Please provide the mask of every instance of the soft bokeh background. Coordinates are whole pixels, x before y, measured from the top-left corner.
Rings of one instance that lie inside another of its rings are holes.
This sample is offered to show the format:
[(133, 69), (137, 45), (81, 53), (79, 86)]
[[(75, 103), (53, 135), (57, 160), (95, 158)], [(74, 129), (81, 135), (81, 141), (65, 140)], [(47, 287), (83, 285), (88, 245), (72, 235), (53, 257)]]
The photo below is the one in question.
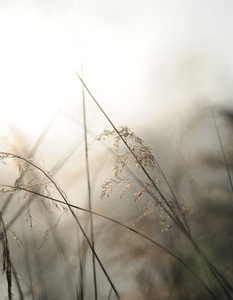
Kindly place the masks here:
[[(213, 101), (219, 103), (231, 103), (233, 58), (232, 54), (233, 46), (231, 35), (233, 5), (231, 1), (116, 1), (60, 1), (0, 1), (1, 49), (0, 75), (1, 87), (1, 123), (9, 122), (14, 124), (32, 139), (38, 135), (64, 101), (67, 100), (67, 109), (76, 119), (80, 120), (81, 100), (80, 83), (74, 71), (81, 72), (81, 64), (84, 69), (84, 76), (86, 84), (115, 123), (140, 124), (140, 128), (149, 119), (158, 120), (161, 114), (175, 107), (183, 108), (191, 101)], [(101, 118), (95, 109), (95, 105), (88, 100), (88, 118), (94, 127), (104, 127)]]
[[(30, 148), (37, 140), (39, 135), (54, 117), (58, 110), (63, 105), (60, 113), (40, 148), (40, 154), (48, 164), (70, 144), (79, 144), (82, 150), (83, 135), (82, 88), (75, 71), (80, 74), (83, 66), (84, 79), (88, 87), (113, 122), (118, 126), (126, 124), (144, 138), (149, 137), (148, 144), (155, 129), (165, 131), (170, 121), (174, 123), (203, 103), (232, 106), (233, 43), (231, 37), (233, 3), (229, 1), (151, 1), (4, 1), (0, 1), (0, 34), (1, 42), (0, 57), (1, 107), (0, 116), (1, 144), (5, 148), (4, 139), (8, 144), (16, 144), (19, 148), (27, 141)], [(102, 130), (110, 126), (90, 97), (86, 94), (87, 125), (94, 135), (100, 134)]]
[[(176, 0), (168, 1), (132, 0), (88, 1), (62, 0), (6, 1), (0, 0), (0, 151), (19, 151), (27, 157), (45, 128), (51, 124), (34, 155), (36, 162), (52, 173), (73, 204), (87, 207), (87, 192), (83, 120), (82, 86), (75, 72), (82, 73), (86, 84), (99, 103), (116, 126), (127, 125), (148, 143), (154, 146), (154, 154), (161, 164), (181, 201), (194, 200), (203, 217), (200, 222), (195, 219), (191, 224), (202, 224), (202, 220), (209, 220), (209, 205), (202, 209), (203, 199), (220, 199), (228, 205), (229, 195), (228, 179), (221, 158), (217, 169), (223, 174), (224, 189), (218, 181), (219, 172), (215, 172), (216, 155), (221, 156), (210, 107), (214, 109), (225, 145), (230, 149), (231, 119), (229, 111), (233, 109), (233, 42), (232, 38), (233, 18), (233, 1), (194, 1)], [(39, 201), (32, 204), (33, 230), (26, 221), (25, 211), (13, 226), (14, 231), (24, 242), (20, 254), (14, 256), (16, 266), (25, 281), (22, 286), (29, 292), (25, 297), (34, 299), (30, 289), (42, 286), (38, 299), (74, 299), (76, 285), (80, 276), (77, 252), (85, 251), (75, 223), (66, 214), (61, 220), (55, 234), (43, 244), (45, 230), (55, 225), (61, 212), (49, 214)], [(132, 237), (131, 233), (114, 230), (110, 223), (95, 221), (97, 250), (125, 298), (151, 299), (151, 295), (161, 292), (161, 299), (168, 297), (166, 283), (174, 291), (169, 267), (175, 268), (164, 253), (156, 252), (146, 244)], [(115, 159), (103, 145), (94, 143), (89, 153), (93, 209), (126, 222), (131, 226), (139, 216), (138, 205), (132, 204), (133, 196), (128, 194), (125, 201), (119, 198), (117, 193), (110, 199), (100, 200), (101, 185), (112, 176), (111, 170)], [(89, 144), (104, 130), (112, 128), (89, 95), (85, 92), (88, 135)], [(183, 240), (174, 241), (169, 234), (161, 235), (154, 214), (136, 227), (180, 252), (179, 243), (185, 245)], [(13, 183), (19, 174), (17, 168), (9, 163), (1, 166), (2, 183)], [(10, 222), (24, 202), (17, 194), (6, 211), (6, 222)], [(110, 288), (99, 268), (98, 277), (101, 295), (107, 297)], [(194, 226), (194, 231), (200, 239), (214, 235), (216, 240), (219, 232), (210, 226), (210, 235), (201, 234), (201, 229)], [(87, 283), (91, 281), (90, 253), (88, 253), (87, 266)], [(158, 265), (159, 277), (149, 270), (152, 262)], [(164, 268), (164, 264), (168, 266), (168, 278), (161, 283)], [(89, 286), (86, 299), (93, 299), (93, 290)], [(231, 231), (220, 218), (219, 224), (226, 227), (232, 239)], [(17, 245), (12, 243), (12, 254), (17, 252)], [(69, 293), (60, 288), (60, 282), (64, 283)], [(228, 219), (227, 208), (222, 216)], [(207, 242), (212, 246), (213, 241), (211, 237)], [(6, 297), (6, 292), (1, 290), (2, 297)], [(85, 217), (81, 213), (81, 220), (85, 223)], [(158, 287), (153, 285), (156, 276)], [(35, 250), (43, 243), (39, 252)]]

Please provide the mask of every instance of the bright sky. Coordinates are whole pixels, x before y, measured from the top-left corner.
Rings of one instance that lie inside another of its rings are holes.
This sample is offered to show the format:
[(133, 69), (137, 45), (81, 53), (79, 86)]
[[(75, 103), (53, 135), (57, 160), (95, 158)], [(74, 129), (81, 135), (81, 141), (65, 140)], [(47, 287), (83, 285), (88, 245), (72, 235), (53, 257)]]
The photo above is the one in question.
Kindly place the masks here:
[[(45, 0), (18, 0), (12, 1), (0, 0), (0, 82), (1, 124), (8, 122), (15, 124), (18, 128), (27, 134), (39, 134), (65, 100), (67, 100), (67, 111), (73, 116), (79, 119), (82, 115), (77, 113), (81, 108), (81, 94), (80, 83), (74, 72), (83, 64), (85, 80), (87, 85), (114, 122), (121, 124), (142, 123), (175, 105), (191, 100), (205, 98), (219, 102), (232, 101), (233, 43), (232, 35), (233, 21), (233, 2), (226, 0), (189, 1), (183, 0), (97, 0)], [(98, 113), (89, 99), (88, 115), (93, 121), (93, 128), (99, 118)]]

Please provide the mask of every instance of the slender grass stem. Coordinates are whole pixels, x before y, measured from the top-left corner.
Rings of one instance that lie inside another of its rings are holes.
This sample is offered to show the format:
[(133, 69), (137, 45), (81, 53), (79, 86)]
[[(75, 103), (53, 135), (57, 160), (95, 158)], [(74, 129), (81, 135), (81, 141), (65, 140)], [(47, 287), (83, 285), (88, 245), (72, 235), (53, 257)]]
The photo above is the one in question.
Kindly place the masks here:
[(166, 205), (167, 207), (164, 206), (162, 202), (159, 203), (176, 225), (183, 231), (185, 235), (189, 236), (190, 234), (188, 230), (183, 223), (176, 214), (171, 206), (159, 188), (155, 182), (151, 177), (134, 152), (123, 137), (122, 136), (119, 131), (113, 123), (92, 94), (78, 73), (76, 71), (76, 74), (91, 97), (101, 111), (115, 131), (121, 139), (127, 148), (133, 156), (138, 164), (157, 192)]
[(10, 254), (10, 250), (8, 241), (7, 232), (4, 222), (3, 218), (0, 215), (0, 224), (2, 228), (1, 231), (1, 238), (3, 246), (3, 272), (7, 273), (6, 274), (7, 283), (8, 289), (8, 299), (10, 300), (14, 299), (12, 297), (12, 270)]
[[(78, 73), (75, 71), (77, 76), (91, 97), (108, 121), (123, 142), (127, 148), (133, 156), (136, 161), (159, 195), (163, 199), (159, 203), (164, 210), (182, 232), (192, 244), (197, 252), (198, 256), (203, 256), (203, 252), (201, 251), (199, 247), (194, 240), (189, 230), (190, 229), (186, 227), (185, 222), (183, 223), (172, 207), (169, 203), (166, 198), (150, 175), (137, 157), (136, 155), (129, 145), (120, 133), (119, 131), (99, 104), (86, 85)], [(208, 267), (215, 277), (220, 286), (222, 287), (223, 291), (227, 297), (229, 296), (227, 291), (229, 288), (232, 289), (232, 286), (226, 281), (224, 277), (220, 273), (220, 276), (216, 276), (216, 269), (213, 264), (204, 257), (205, 262)], [(163, 203), (165, 203), (165, 207)], [(202, 259), (202, 257), (199, 258)], [(228, 298), (231, 299), (233, 298)]]
[[(103, 218), (116, 224), (140, 236), (144, 239), (155, 245), (170, 255), (184, 266), (199, 282), (209, 293), (214, 299), (218, 299), (205, 283), (191, 268), (188, 264), (176, 255), (170, 250), (163, 246), (159, 243), (140, 232), (120, 222), (102, 214), (82, 208), (76, 205), (70, 204), (69, 205), (65, 202), (52, 197), (46, 196), (37, 192), (29, 190), (29, 189), (22, 187), (16, 187), (8, 185), (2, 185), (3, 187), (7, 187), (11, 189), (26, 191), (27, 192), (47, 199), (51, 201), (55, 201), (56, 202), (79, 210), (85, 212), (90, 213), (99, 217)], [(8, 229), (8, 227), (5, 228)]]
[[(87, 125), (86, 114), (85, 95), (85, 90), (83, 84), (82, 87), (82, 92), (83, 106), (83, 110), (84, 130), (85, 149), (86, 167), (87, 178), (88, 192), (88, 200), (89, 210), (92, 211), (92, 207), (91, 190), (90, 178), (89, 159), (88, 151), (87, 132)], [(92, 258), (93, 272), (94, 288), (95, 300), (99, 299), (98, 298), (97, 283), (96, 269), (95, 260), (95, 256), (93, 252), (92, 253)], [(95, 249), (94, 238), (94, 231), (93, 218), (91, 212), (89, 215), (90, 219), (91, 237), (91, 241), (93, 249)], [(82, 79), (83, 77), (83, 67), (82, 69)]]
[(81, 224), (77, 216), (76, 216), (68, 199), (64, 192), (61, 189), (58, 184), (52, 176), (38, 165), (27, 159), (15, 154), (4, 152), (0, 152), (0, 156), (5, 157), (10, 157), (25, 161), (25, 162), (29, 164), (46, 176), (53, 185), (60, 195), (68, 207), (73, 217), (77, 223), (91, 250), (94, 253), (95, 257), (99, 264), (107, 279), (109, 283), (113, 289), (118, 299), (121, 299), (114, 285), (107, 272), (102, 263), (95, 250), (92, 246), (91, 242), (88, 237)]
[(17, 272), (16, 273), (15, 269), (11, 263), (13, 275), (16, 283), (20, 298), (20, 300), (25, 300), (22, 289), (20, 283)]
[[(36, 141), (29, 154), (30, 159), (31, 158), (35, 155), (44, 139), (58, 116), (62, 110), (66, 102), (66, 100), (58, 110), (51, 121), (50, 122), (45, 128), (39, 136)], [(0, 217), (4, 213), (11, 202), (13, 195), (9, 195), (9, 196), (1, 212), (0, 213)], [(19, 180), (22, 180), (25, 175), (27, 172), (27, 165), (26, 168), (24, 172), (20, 175)]]

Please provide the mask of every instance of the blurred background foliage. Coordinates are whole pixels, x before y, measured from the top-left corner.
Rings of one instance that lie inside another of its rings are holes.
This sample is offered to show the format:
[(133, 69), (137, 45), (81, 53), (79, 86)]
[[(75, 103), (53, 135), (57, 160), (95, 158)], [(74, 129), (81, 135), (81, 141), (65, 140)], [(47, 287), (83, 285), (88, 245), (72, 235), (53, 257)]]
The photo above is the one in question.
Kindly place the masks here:
[[(230, 175), (232, 168), (232, 112), (223, 108), (212, 108), (201, 105), (184, 115), (177, 126), (170, 126), (168, 131), (149, 132), (153, 127), (149, 128), (146, 133), (154, 146), (153, 153), (180, 203), (185, 209), (187, 221), (194, 238), (211, 261), (228, 281), (232, 282), (232, 191)], [(49, 200), (21, 191), (11, 194), (2, 192), (2, 216), (6, 226), (12, 263), (18, 277), (18, 281), (22, 291), (21, 299), (93, 299), (93, 279), (91, 263), (91, 252), (76, 224), (66, 209), (61, 206), (55, 206)], [(130, 231), (102, 218), (94, 216), (95, 249), (117, 288), (122, 299), (213, 299), (189, 271), (169, 254)], [(120, 194), (121, 187), (115, 187), (109, 197), (100, 198), (101, 186), (114, 176), (113, 169), (117, 156), (106, 146), (96, 141), (89, 151), (93, 210), (121, 222), (155, 240), (186, 262), (213, 290), (218, 299), (226, 299), (220, 287), (216, 285), (212, 275), (203, 266), (193, 247), (163, 211), (152, 209), (149, 213), (151, 197), (145, 192), (134, 204), (135, 194), (138, 190), (137, 182), (127, 190), (121, 199)], [(53, 175), (67, 195), (72, 204), (87, 208), (87, 191), (84, 164), (74, 167), (81, 156), (75, 153), (68, 159), (63, 155), (53, 169)], [(24, 179), (24, 184), (37, 183), (37, 191), (55, 198), (59, 197), (56, 190), (49, 185), (41, 174), (30, 166)], [(15, 181), (26, 166), (17, 164), (9, 158), (1, 166), (2, 184), (15, 185)], [(100, 299), (115, 299), (115, 296), (97, 264), (97, 285)], [(160, 188), (167, 195), (169, 191), (167, 185), (157, 168), (152, 171)], [(90, 230), (88, 213), (79, 212), (78, 216), (86, 231)], [(6, 279), (2, 276), (3, 283), (1, 290), (2, 297), (6, 297)], [(13, 295), (19, 297), (16, 283), (13, 279)], [(48, 170), (44, 158), (36, 158), (38, 162)], [(24, 142), (24, 152), (21, 156), (28, 156), (30, 151)], [(136, 180), (126, 169), (122, 176)], [(132, 171), (143, 180), (138, 170), (129, 165)], [(17, 131), (17, 139), (21, 138)], [(15, 142), (14, 150), (18, 148)], [(125, 150), (120, 148), (123, 154)]]
[[(87, 92), (83, 95), (82, 87), (75, 73), (83, 69), (85, 82), (117, 128), (127, 126), (147, 145), (153, 146), (151, 152), (165, 175), (166, 181), (157, 164), (149, 170), (164, 195), (172, 201), (170, 185), (184, 212), (193, 238), (219, 272), (218, 278), (224, 278), (231, 284), (233, 271), (232, 260), (233, 243), (232, 220), (232, 146), (233, 119), (232, 94), (233, 46), (231, 35), (233, 6), (231, 1), (147, 1), (67, 1), (61, 0), (35, 1), (23, 0), (10, 2), (2, 0), (0, 4), (0, 36), (1, 40), (0, 59), (1, 102), (0, 119), (0, 151), (13, 153), (32, 160), (52, 175), (73, 205), (88, 209), (88, 199), (91, 194), (92, 210), (128, 225), (128, 229), (98, 216), (93, 216), (95, 249), (122, 299), (232, 299), (232, 290), (221, 287), (195, 251), (193, 246), (159, 206), (154, 206), (153, 197), (145, 192), (134, 202), (141, 188), (139, 179), (143, 182), (148, 181), (132, 160), (116, 184), (113, 171), (118, 155), (127, 156), (127, 150), (122, 144), (116, 154), (110, 137), (104, 143), (95, 140), (104, 130), (113, 130)], [(93, 278), (92, 253), (77, 225), (65, 206), (46, 199), (46, 195), (61, 200), (58, 192), (44, 175), (31, 165), (9, 157), (0, 164), (1, 186), (1, 237), (3, 256), (3, 271), (10, 253), (12, 277), (12, 293), (15, 299), (96, 299)], [(117, 299), (100, 267), (96, 265), (98, 299)], [(90, 237), (90, 215), (86, 212), (74, 209), (83, 227)], [(1, 278), (0, 299), (7, 298), (9, 282), (6, 269)], [(84, 131), (87, 135), (90, 178), (90, 189), (87, 183)], [(211, 294), (187, 268), (173, 256), (181, 258), (210, 289)], [(113, 181), (113, 190), (108, 197), (99, 197), (108, 183)], [(14, 189), (28, 186), (36, 193), (43, 193), (44, 197)], [(157, 246), (130, 230), (137, 230), (157, 242)], [(86, 106), (86, 129), (84, 125), (83, 99)], [(125, 195), (120, 197), (125, 184)], [(167, 248), (172, 254), (164, 250), (160, 246)]]

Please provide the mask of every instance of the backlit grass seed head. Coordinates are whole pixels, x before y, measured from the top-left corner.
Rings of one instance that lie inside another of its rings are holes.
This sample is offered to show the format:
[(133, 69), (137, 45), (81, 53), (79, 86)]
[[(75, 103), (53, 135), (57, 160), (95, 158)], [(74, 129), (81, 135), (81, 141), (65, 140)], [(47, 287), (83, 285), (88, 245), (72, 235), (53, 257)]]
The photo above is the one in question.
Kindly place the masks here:
[(100, 196), (102, 200), (105, 196), (109, 197), (111, 193), (114, 189), (118, 187), (120, 188), (119, 197), (121, 198), (126, 194), (127, 190), (131, 189), (133, 187), (134, 183), (133, 181), (128, 178), (126, 178), (117, 176), (113, 179), (111, 179), (103, 184), (102, 187), (101, 195)]
[(52, 183), (36, 166), (30, 165), (30, 162), (32, 162), (32, 159), (28, 158), (18, 155), (17, 149), (15, 147), (14, 149), (17, 154), (11, 153), (0, 152), (0, 160), (4, 163), (10, 159), (14, 161), (18, 170), (18, 175), (15, 180), (14, 185), (10, 186), (3, 186), (0, 190), (0, 194), (13, 194), (17, 193), (19, 199), (22, 198), (28, 203), (28, 218), (32, 226), (33, 223), (31, 222), (32, 218), (30, 208), (30, 204), (33, 199), (39, 196), (42, 200), (41, 201), (48, 211), (50, 206), (55, 207), (58, 211), (64, 210), (64, 207), (54, 201), (45, 203), (43, 197), (52, 197), (51, 193), (56, 192)]
[[(144, 217), (152, 213), (156, 214), (156, 222), (162, 226), (161, 232), (168, 230), (171, 226), (172, 220), (175, 220), (186, 213), (186, 209), (181, 205), (178, 202), (174, 195), (164, 173), (161, 169), (152, 153), (153, 146), (145, 145), (144, 144), (143, 140), (135, 135), (127, 126), (123, 126), (115, 131), (106, 130), (96, 139), (99, 141), (107, 141), (113, 144), (113, 149), (116, 159), (113, 169), (114, 178), (112, 178), (104, 184), (102, 186), (101, 198), (109, 196), (114, 189), (119, 189), (119, 198), (121, 198), (130, 192), (134, 203), (140, 200), (147, 204), (141, 206), (141, 210), (145, 210), (140, 217), (136, 220), (135, 224)], [(158, 184), (162, 186), (163, 192), (158, 186)], [(127, 173), (131, 176), (122, 176)], [(124, 142), (126, 142), (127, 146), (125, 149)], [(138, 171), (139, 172), (135, 172), (135, 166)], [(145, 198), (145, 196), (149, 197), (149, 200)]]
[(121, 138), (122, 137), (126, 143), (127, 143), (138, 159), (143, 167), (148, 167), (152, 169), (156, 168), (156, 161), (152, 153), (151, 154), (153, 147), (148, 145), (146, 147), (143, 143), (143, 140), (135, 135), (135, 133), (130, 130), (127, 126), (121, 126), (118, 130), (118, 134), (114, 129), (113, 131), (105, 130), (102, 134), (97, 137), (97, 140), (102, 142), (108, 140), (109, 142), (113, 142), (113, 149), (118, 158), (114, 170), (117, 173), (114, 175), (118, 175), (124, 168), (126, 166), (132, 161), (138, 168), (142, 168), (141, 167), (130, 152), (127, 151), (126, 155), (118, 155), (120, 146)]
[[(160, 169), (159, 169), (155, 159), (152, 153), (152, 146), (145, 146), (142, 139), (138, 137), (126, 126), (123, 126), (118, 129), (119, 134), (115, 131), (106, 130), (96, 139), (99, 141), (106, 141), (113, 143), (113, 147), (116, 159), (113, 169), (114, 178), (112, 178), (102, 185), (102, 191), (100, 197), (104, 198), (105, 196), (109, 197), (113, 190), (119, 189), (119, 198), (125, 196), (127, 192), (133, 192), (133, 202), (137, 202), (144, 195), (148, 194), (151, 198), (139, 208), (145, 212), (136, 220), (135, 224), (145, 216), (155, 211), (158, 217), (158, 223), (163, 224), (170, 218), (165, 213), (160, 205), (159, 196), (157, 192), (154, 189), (152, 182), (148, 181), (143, 181), (135, 176), (131, 179), (127, 176), (123, 176), (122, 173), (129, 171), (129, 167), (135, 167), (142, 171), (142, 175), (145, 175), (142, 168), (147, 168), (151, 171), (157, 171), (158, 174)], [(122, 141), (120, 135), (129, 146), (132, 151), (126, 150), (126, 154), (118, 154), (122, 150), (121, 145)], [(166, 224), (165, 223), (165, 231), (171, 226)], [(157, 177), (154, 182), (158, 183)], [(136, 159), (132, 153), (132, 152), (136, 155)], [(172, 206), (172, 202), (170, 206)]]

